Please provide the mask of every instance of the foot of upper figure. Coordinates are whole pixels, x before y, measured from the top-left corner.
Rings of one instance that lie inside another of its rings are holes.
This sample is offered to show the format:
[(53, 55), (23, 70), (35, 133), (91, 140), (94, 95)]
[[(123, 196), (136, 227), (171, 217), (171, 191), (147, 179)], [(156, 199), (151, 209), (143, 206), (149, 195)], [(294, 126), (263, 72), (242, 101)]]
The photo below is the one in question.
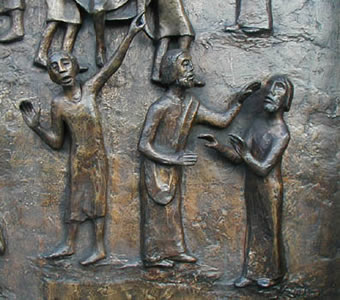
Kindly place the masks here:
[(193, 256), (189, 254), (185, 253), (181, 253), (181, 254), (174, 256), (170, 257), (169, 259), (176, 262), (191, 263), (195, 263), (197, 260), (198, 259)]
[(96, 251), (89, 256), (89, 257), (79, 263), (84, 266), (92, 264), (97, 262), (105, 258), (106, 256), (105, 251), (103, 250), (100, 251), (96, 250)]
[(260, 278), (256, 280), (253, 280), (248, 278), (244, 276), (242, 276), (240, 277), (234, 281), (234, 286), (240, 288), (246, 287), (252, 285), (256, 285), (262, 288), (267, 288), (276, 285), (279, 281), (279, 279), (275, 280), (275, 279), (264, 278)]
[(74, 254), (74, 247), (70, 245), (63, 245), (59, 247), (52, 252), (46, 255), (44, 255), (45, 258), (50, 259), (60, 258), (62, 257), (69, 256)]

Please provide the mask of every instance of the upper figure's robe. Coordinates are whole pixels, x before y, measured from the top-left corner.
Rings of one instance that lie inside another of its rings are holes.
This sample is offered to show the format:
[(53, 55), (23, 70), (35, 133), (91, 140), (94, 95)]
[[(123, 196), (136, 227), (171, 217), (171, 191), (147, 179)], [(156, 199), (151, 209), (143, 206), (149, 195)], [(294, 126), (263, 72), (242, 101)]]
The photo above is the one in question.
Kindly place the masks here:
[(130, 19), (136, 16), (137, 12), (137, 7), (136, 0), (73, 0), (76, 2), (89, 14), (93, 14), (101, 12), (106, 12), (106, 20), (112, 21), (113, 20), (121, 20)]
[(259, 30), (271, 30), (272, 28), (271, 0), (239, 0), (241, 1), (240, 5), (240, 9), (237, 21), (241, 28), (247, 28), (251, 29), (253, 28)]
[(23, 0), (1, 0), (0, 3), (0, 13), (5, 13), (12, 10), (17, 9), (24, 10), (25, 8), (25, 1)]
[(81, 18), (79, 9), (77, 5), (74, 0), (45, 0), (47, 5), (47, 21), (53, 21), (69, 23), (74, 24), (80, 24), (81, 22)]
[(195, 36), (195, 33), (191, 23), (184, 9), (182, 0), (150, 0), (146, 2), (149, 11), (149, 7), (154, 8), (153, 13), (155, 30), (154, 35), (155, 39), (161, 39), (167, 37), (190, 36)]

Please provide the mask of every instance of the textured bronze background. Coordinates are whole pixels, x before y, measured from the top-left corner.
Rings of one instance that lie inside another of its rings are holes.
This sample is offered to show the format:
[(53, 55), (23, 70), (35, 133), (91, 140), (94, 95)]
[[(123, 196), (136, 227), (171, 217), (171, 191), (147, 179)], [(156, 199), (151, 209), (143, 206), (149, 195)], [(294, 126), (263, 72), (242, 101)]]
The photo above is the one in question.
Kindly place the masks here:
[[(167, 271), (144, 270), (140, 258), (140, 206), (138, 189), (140, 165), (140, 155), (137, 148), (141, 128), (148, 108), (165, 91), (149, 82), (154, 50), (153, 43), (142, 33), (135, 38), (121, 67), (104, 87), (98, 97), (110, 172), (106, 240), (107, 258), (96, 265), (83, 268), (77, 261), (89, 254), (90, 224), (84, 224), (80, 230), (77, 242), (76, 256), (49, 264), (39, 256), (52, 250), (63, 234), (61, 214), (68, 191), (65, 187), (67, 180), (68, 141), (60, 151), (52, 151), (24, 124), (18, 106), (23, 99), (42, 105), (42, 121), (47, 123), (51, 98), (61, 89), (49, 80), (46, 70), (33, 67), (32, 62), (40, 39), (47, 9), (43, 0), (26, 1), (24, 40), (18, 42), (0, 45), (0, 218), (7, 244), (6, 254), (0, 257), (2, 295), (10, 299), (249, 299), (314, 299), (335, 299), (340, 279), (339, 242), (339, 154), (340, 98), (339, 20), (340, 10), (338, 0), (310, 0), (272, 1), (273, 33), (267, 37), (252, 37), (224, 32), (224, 25), (235, 21), (235, 0), (184, 0), (184, 5), (196, 33), (191, 53), (197, 73), (206, 83), (206, 87), (190, 91), (208, 107), (223, 109), (225, 95), (232, 95), (244, 84), (277, 73), (287, 73), (295, 85), (295, 95), (290, 112), (284, 116), (291, 132), (291, 140), (283, 159), (283, 176), (285, 192), (283, 207), (283, 235), (288, 271), (286, 278), (281, 286), (268, 290), (233, 288), (232, 283), (239, 275), (242, 267), (245, 218), (243, 167), (229, 164), (215, 152), (204, 147), (205, 142), (197, 139), (198, 134), (212, 133), (225, 142), (231, 132), (241, 135), (248, 126), (258, 107), (251, 99), (227, 130), (217, 130), (201, 125), (193, 129), (188, 141), (189, 149), (199, 154), (197, 164), (185, 170), (186, 194), (183, 204), (184, 229), (189, 250), (198, 260), (197, 265), (178, 267)], [(77, 38), (73, 52), (81, 62), (89, 63), (89, 72), (79, 75), (84, 81), (96, 72), (95, 61), (95, 36), (91, 18), (85, 18)], [(126, 33), (128, 24), (109, 24), (105, 30), (108, 56), (112, 54)], [(58, 31), (52, 49), (60, 49), (62, 31)]]

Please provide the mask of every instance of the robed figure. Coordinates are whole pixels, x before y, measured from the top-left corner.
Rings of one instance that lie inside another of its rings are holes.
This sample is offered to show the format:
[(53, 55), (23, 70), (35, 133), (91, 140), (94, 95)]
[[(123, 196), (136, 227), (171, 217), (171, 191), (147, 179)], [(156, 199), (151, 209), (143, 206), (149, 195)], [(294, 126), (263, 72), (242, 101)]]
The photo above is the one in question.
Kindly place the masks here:
[(183, 167), (196, 164), (197, 155), (186, 150), (186, 143), (191, 130), (195, 123), (205, 123), (213, 126), (224, 127), (228, 126), (241, 109), (244, 99), (258, 87), (257, 83), (249, 86), (230, 102), (225, 112), (218, 113), (210, 110), (191, 95), (186, 95), (186, 90), (195, 86), (195, 76), (192, 64), (191, 57), (188, 52), (181, 49), (175, 49), (167, 52), (162, 61), (161, 68), (161, 76), (162, 84), (167, 86), (167, 90), (163, 96), (150, 106), (144, 124), (139, 143), (139, 150), (143, 155), (140, 183), (141, 195), (141, 252), (145, 267), (173, 267), (175, 262), (193, 263), (197, 260), (188, 252), (185, 242), (182, 219), (183, 183)]
[(45, 257), (51, 259), (72, 255), (75, 251), (75, 240), (79, 225), (86, 221), (90, 221), (93, 226), (94, 238), (93, 250), (89, 257), (80, 262), (85, 265), (94, 263), (105, 257), (104, 236), (107, 194), (108, 164), (100, 115), (97, 103), (97, 96), (103, 86), (107, 81), (119, 68), (135, 35), (144, 27), (144, 20), (141, 14), (131, 24), (130, 29), (115, 53), (103, 68), (82, 85), (76, 78), (79, 71), (79, 66), (75, 57), (71, 54), (63, 51), (53, 53), (49, 57), (47, 64), (48, 71), (51, 79), (63, 88), (63, 92), (52, 100), (51, 107), (51, 126), (47, 129), (40, 124), (40, 108), (37, 112), (30, 101), (24, 101), (19, 105), (25, 122), (44, 142), (54, 149), (60, 149), (63, 145), (67, 128), (71, 136), (70, 159), (70, 194), (65, 211), (65, 225), (66, 233), (65, 238), (59, 247)]
[(256, 34), (271, 33), (273, 25), (272, 14), (271, 0), (236, 0), (236, 20), (234, 25), (224, 27), (226, 32), (233, 32), (242, 31), (247, 34)]
[(208, 134), (199, 136), (210, 141), (206, 146), (217, 150), (231, 162), (236, 164), (244, 163), (246, 167), (245, 184), (245, 200), (247, 216), (247, 223), (242, 276), (235, 281), (235, 287), (244, 287), (252, 284), (256, 284), (261, 287), (269, 287), (279, 282), (285, 274), (286, 270), (283, 247), (281, 227), (283, 198), (283, 184), (281, 170), (282, 157), (290, 140), (290, 134), (287, 126), (283, 118), (283, 112), (289, 111), (293, 95), (293, 86), (287, 76), (281, 75), (272, 76), (267, 82), (264, 91), (263, 105), (264, 113), (258, 115), (247, 132), (244, 139), (236, 135), (231, 135), (231, 142), (233, 147), (219, 143), (213, 135)]

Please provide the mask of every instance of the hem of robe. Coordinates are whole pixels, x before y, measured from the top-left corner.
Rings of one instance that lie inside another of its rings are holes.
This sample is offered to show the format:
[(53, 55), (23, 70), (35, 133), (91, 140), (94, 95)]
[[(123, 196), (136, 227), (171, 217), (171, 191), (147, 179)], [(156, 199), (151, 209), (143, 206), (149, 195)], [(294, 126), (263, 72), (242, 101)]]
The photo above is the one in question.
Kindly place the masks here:
[(136, 17), (137, 13), (137, 5), (136, 0), (131, 0), (124, 4), (120, 7), (114, 10), (106, 12), (106, 21), (111, 21), (128, 20), (133, 18)]
[(22, 10), (26, 9), (25, 8), (25, 1), (23, 0), (6, 1), (2, 2), (4, 0), (2, 0), (0, 4), (0, 13), (5, 13), (9, 11), (17, 9)]

